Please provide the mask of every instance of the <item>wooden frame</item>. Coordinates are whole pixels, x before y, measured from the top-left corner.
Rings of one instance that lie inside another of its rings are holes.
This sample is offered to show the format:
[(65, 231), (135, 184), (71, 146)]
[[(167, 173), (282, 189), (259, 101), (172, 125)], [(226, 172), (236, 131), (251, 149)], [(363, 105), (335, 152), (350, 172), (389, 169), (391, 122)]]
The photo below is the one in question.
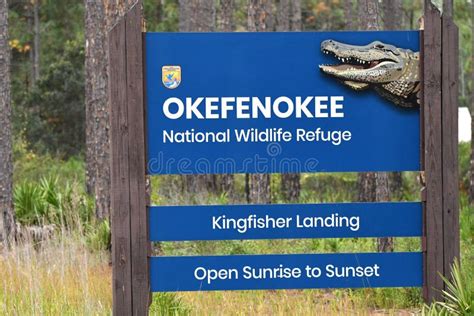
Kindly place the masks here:
[[(113, 315), (147, 315), (150, 302), (148, 258), (151, 251), (148, 236), (146, 183), (144, 81), (144, 55), (142, 31), (142, 8), (139, 0), (109, 33), (110, 82), (109, 93), (111, 108), (111, 201), (113, 284)], [(422, 200), (424, 204), (424, 236), (421, 241), (424, 254), (424, 297), (427, 302), (441, 299), (440, 290), (445, 287), (439, 274), (449, 276), (453, 260), (459, 257), (459, 234), (457, 138), (457, 89), (458, 67), (458, 31), (450, 15), (442, 17), (431, 1), (425, 0), (425, 27), (422, 38), (421, 52), (422, 64), (422, 106), (421, 113), (422, 175), (425, 185), (422, 192)]]
[(111, 173), (112, 177), (111, 190), (112, 253), (113, 273), (113, 315), (147, 315), (150, 301), (148, 266), (149, 245), (148, 238), (146, 198), (145, 157), (144, 77), (143, 62), (142, 17), (141, 3), (137, 2), (119, 23), (109, 33), (110, 82), (111, 126)]
[(449, 278), (452, 264), (459, 255), (459, 217), (458, 194), (458, 112), (457, 89), (458, 71), (458, 30), (449, 14), (441, 16), (439, 11), (429, 0), (425, 0), (425, 6), (423, 39), (422, 52), (422, 74), (423, 82), (421, 126), (422, 134), (422, 167), (425, 185), (422, 196), (424, 203), (424, 227), (425, 235), (422, 242), (422, 246), (424, 253), (424, 285), (423, 294), (425, 301), (442, 300), (442, 290), (445, 286), (440, 274)]

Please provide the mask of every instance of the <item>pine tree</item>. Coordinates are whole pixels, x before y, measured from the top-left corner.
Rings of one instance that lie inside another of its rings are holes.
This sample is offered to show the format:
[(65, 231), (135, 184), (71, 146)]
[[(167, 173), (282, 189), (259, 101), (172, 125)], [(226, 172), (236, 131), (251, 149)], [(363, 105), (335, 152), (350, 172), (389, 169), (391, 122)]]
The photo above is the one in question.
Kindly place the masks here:
[(13, 172), (12, 149), (11, 112), (11, 89), (10, 74), (11, 58), (9, 42), (8, 19), (8, 5), (7, 0), (0, 0), (0, 125), (2, 129), (0, 136), (0, 243), (6, 243), (8, 246), (14, 237), (15, 227), (12, 190)]
[[(247, 25), (248, 31), (259, 32), (271, 31), (273, 26), (273, 2), (269, 0), (249, 0), (247, 9), (248, 13)], [(247, 199), (249, 203), (268, 204), (271, 202), (271, 196), (270, 185), (271, 179), (270, 174), (252, 174), (247, 177), (248, 181), (248, 192)]]
[[(380, 172), (376, 173), (359, 173), (359, 197), (361, 201), (374, 201), (381, 202), (390, 200), (389, 184), (388, 173), (384, 172)], [(379, 9), (377, 0), (359, 0), (359, 9), (358, 13), (359, 17), (359, 26), (361, 29), (372, 30), (379, 30)], [(393, 238), (390, 237), (386, 238), (377, 238), (377, 249), (382, 252), (393, 251)]]
[[(211, 32), (215, 30), (216, 10), (215, 1), (211, 0), (179, 0), (179, 32)], [(204, 193), (215, 191), (217, 190), (217, 175), (182, 175), (185, 191), (188, 193)]]
[[(296, 31), (301, 29), (301, 1), (299, 0), (292, 1), (286, 0), (279, 0), (277, 8), (277, 23), (276, 27), (277, 31)], [(281, 173), (281, 192), (284, 199), (291, 202), (295, 202), (299, 200), (301, 186), (300, 183), (300, 173)]]
[[(388, 30), (401, 30), (403, 22), (402, 19), (403, 8), (403, 4), (402, 0), (387, 0), (382, 2), (383, 7), (383, 18), (384, 28)], [(403, 189), (403, 178), (401, 172), (394, 172), (389, 174), (390, 194), (394, 197), (401, 198), (402, 193)]]

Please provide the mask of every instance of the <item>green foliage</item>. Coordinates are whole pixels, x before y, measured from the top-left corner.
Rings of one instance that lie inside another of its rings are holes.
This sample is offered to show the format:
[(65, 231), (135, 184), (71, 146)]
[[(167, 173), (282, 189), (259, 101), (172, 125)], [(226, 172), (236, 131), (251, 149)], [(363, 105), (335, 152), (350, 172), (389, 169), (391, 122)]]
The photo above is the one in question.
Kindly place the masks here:
[(169, 0), (162, 1), (146, 0), (144, 2), (144, 8), (145, 18), (147, 25), (147, 30), (151, 32), (178, 32), (179, 15), (179, 11), (178, 2)]
[(469, 316), (474, 314), (474, 287), (472, 281), (474, 280), (467, 280), (460, 267), (457, 261), (452, 265), (451, 280), (441, 276), (446, 286), (446, 290), (442, 290), (444, 301), (440, 302), (435, 302), (429, 306), (425, 305), (422, 311), (422, 315), (450, 315)]
[(469, 173), (471, 153), (471, 144), (466, 142), (459, 144), (459, 166), (460, 186), (461, 190), (467, 193), (469, 190)]
[(25, 225), (29, 225), (38, 224), (41, 220), (47, 216), (47, 211), (48, 207), (44, 200), (43, 193), (37, 185), (32, 183), (26, 182), (22, 184), (15, 187), (14, 194), (14, 202), (15, 206), (16, 218), (19, 222)]
[(14, 158), (14, 183), (20, 183), (24, 181), (34, 181), (38, 182), (43, 177), (49, 178), (53, 177), (57, 178), (61, 186), (66, 184), (66, 182), (71, 182), (84, 183), (85, 179), (85, 170), (83, 158), (75, 156), (65, 160), (53, 157), (49, 154), (43, 155), (38, 155), (27, 148), (27, 143), (17, 138), (14, 142), (13, 154)]
[(14, 200), (16, 216), (17, 220), (24, 225), (41, 225), (54, 223), (60, 226), (68, 226), (75, 222), (88, 223), (92, 217), (93, 204), (88, 196), (83, 193), (78, 197), (69, 183), (63, 186), (59, 186), (58, 182), (58, 178), (48, 178), (42, 177), (39, 182), (30, 182), (26, 181), (15, 186), (14, 191)]
[(94, 225), (89, 225), (88, 230), (86, 234), (87, 242), (88, 245), (91, 250), (96, 251), (110, 250), (111, 242), (111, 230), (110, 225), (108, 220), (104, 220), (99, 223)]
[(83, 44), (77, 41), (70, 41), (65, 44), (64, 52), (60, 59), (43, 70), (43, 74), (26, 98), (22, 107), (24, 111), (19, 114), (23, 127), (20, 131), (25, 138), (29, 148), (39, 153), (48, 153), (65, 158), (82, 153), (84, 149), (85, 138), (84, 75), (83, 71), (84, 57)]
[(165, 316), (184, 315), (189, 315), (190, 311), (176, 295), (171, 293), (153, 293), (153, 301), (150, 307), (149, 311), (150, 315), (161, 315)]

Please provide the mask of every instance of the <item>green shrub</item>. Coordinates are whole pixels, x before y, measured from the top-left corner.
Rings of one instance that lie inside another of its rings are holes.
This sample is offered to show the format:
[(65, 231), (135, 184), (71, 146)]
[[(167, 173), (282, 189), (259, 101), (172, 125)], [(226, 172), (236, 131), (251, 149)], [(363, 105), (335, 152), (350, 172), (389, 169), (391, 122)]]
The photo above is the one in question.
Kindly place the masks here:
[(452, 265), (451, 280), (446, 279), (445, 277), (441, 276), (446, 285), (446, 290), (442, 291), (443, 296), (445, 300), (444, 302), (435, 302), (429, 306), (425, 305), (422, 311), (422, 315), (452, 315), (467, 316), (474, 315), (474, 287), (471, 280), (469, 281), (462, 271), (457, 261)]
[(24, 225), (34, 225), (55, 224), (62, 227), (67, 227), (75, 223), (80, 225), (88, 223), (93, 219), (94, 204), (92, 199), (85, 194), (79, 187), (77, 183), (71, 184), (68, 182), (61, 186), (57, 177), (42, 177), (39, 182), (33, 181), (26, 181), (14, 187), (14, 200), (16, 216), (17, 220)]
[(469, 188), (469, 172), (470, 164), (471, 148), (470, 143), (464, 142), (459, 145), (459, 177), (461, 190), (465, 192), (468, 192)]
[(47, 153), (66, 158), (83, 153), (85, 145), (85, 116), (84, 93), (84, 48), (83, 41), (76, 40), (64, 42), (64, 50), (57, 60), (44, 68), (41, 76), (23, 101), (19, 106), (21, 113), (17, 113), (18, 118), (14, 121), (21, 125), (20, 132), (26, 139), (29, 148), (39, 153)]
[(88, 247), (92, 250), (98, 251), (105, 250), (109, 250), (111, 246), (111, 230), (110, 225), (108, 220), (104, 220), (95, 225), (91, 225), (88, 232), (86, 233), (87, 237), (87, 241)]
[(48, 206), (45, 201), (44, 197), (43, 192), (39, 186), (33, 183), (24, 182), (24, 183), (16, 186), (14, 190), (14, 202), (16, 215), (16, 219), (23, 225), (38, 225), (46, 217)]
[(153, 293), (153, 301), (150, 307), (149, 311), (150, 315), (161, 315), (165, 316), (178, 315), (189, 315), (190, 311), (175, 294), (171, 293)]

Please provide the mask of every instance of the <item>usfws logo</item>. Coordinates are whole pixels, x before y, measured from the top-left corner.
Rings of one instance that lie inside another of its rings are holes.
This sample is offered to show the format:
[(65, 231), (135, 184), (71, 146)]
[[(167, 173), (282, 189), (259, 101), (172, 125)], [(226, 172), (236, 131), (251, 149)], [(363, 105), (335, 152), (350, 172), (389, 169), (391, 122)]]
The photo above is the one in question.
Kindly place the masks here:
[(169, 89), (174, 89), (178, 87), (180, 85), (181, 81), (181, 67), (179, 66), (163, 66), (162, 69), (162, 81), (165, 87)]

